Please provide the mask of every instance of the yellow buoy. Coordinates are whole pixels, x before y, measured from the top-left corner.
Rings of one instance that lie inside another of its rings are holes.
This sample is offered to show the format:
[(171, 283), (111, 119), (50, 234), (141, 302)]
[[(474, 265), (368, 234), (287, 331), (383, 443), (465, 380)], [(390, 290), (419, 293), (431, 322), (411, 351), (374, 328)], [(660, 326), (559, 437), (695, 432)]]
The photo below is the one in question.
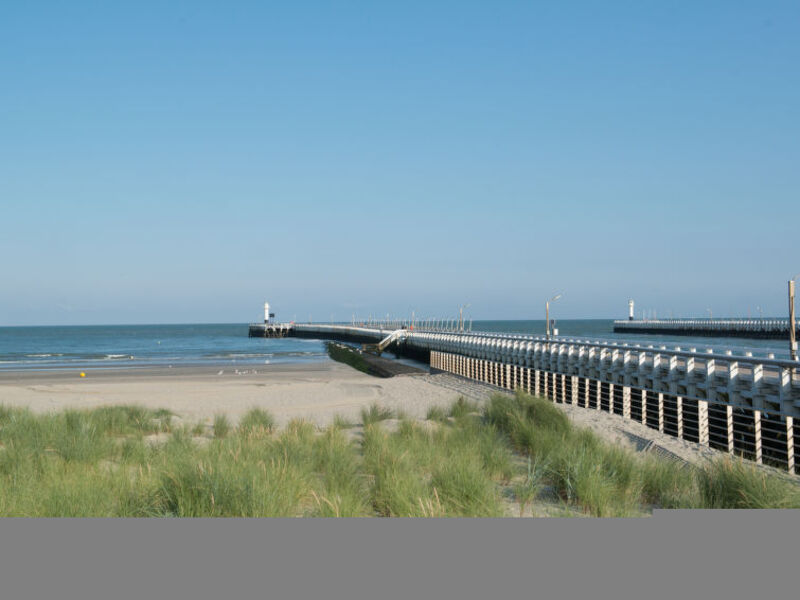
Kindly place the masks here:
[(80, 377), (85, 377), (85, 373), (83, 372), (81, 372), (80, 375)]

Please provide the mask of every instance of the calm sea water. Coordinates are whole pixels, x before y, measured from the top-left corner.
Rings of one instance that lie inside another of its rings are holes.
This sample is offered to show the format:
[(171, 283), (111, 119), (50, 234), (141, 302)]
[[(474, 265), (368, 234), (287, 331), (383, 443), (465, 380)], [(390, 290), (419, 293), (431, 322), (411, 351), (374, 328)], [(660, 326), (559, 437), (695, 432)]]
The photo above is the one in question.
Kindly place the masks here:
[[(242, 366), (325, 360), (324, 342), (292, 338), (274, 339), (248, 338), (248, 324), (200, 324), (194, 325), (79, 326), (61, 327), (0, 327), (0, 370), (94, 368), (133, 368), (145, 366), (219, 365)], [(612, 320), (564, 320), (556, 322), (560, 336), (610, 340), (698, 349), (712, 348), (716, 351), (730, 349), (739, 354), (749, 350), (759, 357), (771, 352), (778, 358), (788, 357), (788, 343), (776, 340), (754, 340), (731, 338), (698, 338), (678, 336), (645, 336), (612, 333)], [(477, 321), (473, 323), (473, 331), (544, 334), (544, 321), (527, 320), (523, 321)]]
[(80, 326), (58, 327), (0, 327), (0, 369), (131, 368), (146, 366), (225, 365), (251, 365), (322, 360), (327, 356), (323, 342), (291, 338), (276, 339), (248, 338), (248, 324), (200, 324), (192, 325)]

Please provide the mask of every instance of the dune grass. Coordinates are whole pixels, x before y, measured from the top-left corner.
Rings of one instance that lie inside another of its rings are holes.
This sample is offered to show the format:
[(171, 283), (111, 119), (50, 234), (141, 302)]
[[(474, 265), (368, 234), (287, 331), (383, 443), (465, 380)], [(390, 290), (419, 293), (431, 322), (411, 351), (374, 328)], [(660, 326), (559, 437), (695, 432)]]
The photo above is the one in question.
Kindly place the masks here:
[(485, 517), (520, 514), (547, 503), (553, 515), (640, 516), (655, 508), (800, 508), (800, 489), (794, 482), (767, 473), (738, 459), (725, 458), (701, 468), (687, 468), (656, 456), (638, 454), (606, 443), (587, 430), (574, 428), (564, 414), (548, 401), (520, 394), (493, 396), (483, 407), (462, 398), (447, 408), (432, 408), (425, 423), (376, 405), (363, 409), (360, 427), (338, 419), (324, 430), (298, 419), (277, 432), (273, 416), (256, 407), (243, 416), (236, 427), (221, 413), (210, 428), (173, 425), (170, 413), (129, 406), (45, 414), (0, 405), (0, 516), (199, 517), (334, 516)]
[(540, 479), (543, 484), (550, 485), (565, 503), (579, 507), (592, 516), (633, 516), (651, 508), (800, 508), (800, 488), (796, 483), (767, 473), (738, 459), (724, 457), (701, 467), (690, 467), (651, 455), (641, 455), (618, 446), (606, 443), (590, 431), (573, 427), (564, 413), (548, 401), (518, 392), (514, 397), (498, 395), (492, 397), (485, 410), (485, 419), (509, 436), (516, 450), (547, 466)]
[(387, 407), (382, 407), (374, 403), (368, 408), (363, 408), (361, 411), (361, 421), (364, 426), (370, 425), (381, 421), (390, 419), (394, 417), (394, 412)]
[(247, 412), (239, 421), (238, 430), (241, 432), (252, 435), (265, 434), (272, 433), (275, 427), (274, 417), (266, 411), (260, 408), (254, 407)]

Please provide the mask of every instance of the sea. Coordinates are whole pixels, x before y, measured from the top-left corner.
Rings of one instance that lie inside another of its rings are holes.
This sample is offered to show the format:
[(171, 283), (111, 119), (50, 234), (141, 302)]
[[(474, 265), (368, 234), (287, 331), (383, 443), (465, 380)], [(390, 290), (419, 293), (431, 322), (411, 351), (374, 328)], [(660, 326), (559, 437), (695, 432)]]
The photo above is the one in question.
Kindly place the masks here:
[[(200, 324), (0, 327), (0, 371), (18, 370), (125, 369), (148, 367), (212, 366), (249, 367), (256, 365), (323, 361), (328, 360), (323, 341), (292, 338), (248, 338), (248, 323), (235, 324)], [(788, 358), (788, 342), (752, 339), (613, 334), (613, 320), (563, 320), (556, 323), (560, 337), (659, 345), (704, 351), (708, 347), (720, 352), (730, 348), (736, 355), (749, 351), (755, 356), (766, 356), (772, 352), (776, 358)], [(472, 331), (533, 334), (544, 334), (545, 320), (485, 320), (471, 322)]]

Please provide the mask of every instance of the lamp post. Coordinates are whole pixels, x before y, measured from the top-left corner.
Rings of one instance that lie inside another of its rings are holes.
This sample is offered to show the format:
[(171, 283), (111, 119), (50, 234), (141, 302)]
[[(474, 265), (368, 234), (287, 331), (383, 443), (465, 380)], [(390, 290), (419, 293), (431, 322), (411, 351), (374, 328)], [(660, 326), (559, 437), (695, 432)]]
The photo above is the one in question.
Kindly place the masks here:
[(789, 306), (789, 332), (790, 354), (790, 359), (796, 362), (797, 358), (796, 323), (795, 325), (795, 280), (800, 277), (800, 273), (799, 273), (789, 280), (788, 284)]
[(558, 294), (546, 302), (546, 338), (549, 342), (550, 336), (550, 331), (549, 308), (549, 303), (558, 300), (563, 294)]
[(469, 304), (461, 305), (459, 308), (459, 330), (462, 331), (464, 330), (463, 309), (468, 308), (472, 305), (468, 303)]

